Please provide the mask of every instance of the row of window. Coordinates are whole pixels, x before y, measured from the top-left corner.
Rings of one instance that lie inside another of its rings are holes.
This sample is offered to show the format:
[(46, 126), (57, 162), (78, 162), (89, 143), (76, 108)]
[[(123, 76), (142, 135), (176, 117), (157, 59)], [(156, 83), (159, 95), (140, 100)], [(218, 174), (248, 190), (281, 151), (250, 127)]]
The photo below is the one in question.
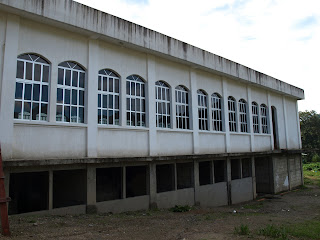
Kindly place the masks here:
[[(48, 121), (49, 95), (49, 84), (50, 66), (48, 62), (42, 58), (34, 54), (25, 54), (19, 56), (17, 60), (16, 86), (15, 97), (14, 118), (27, 120), (44, 121)], [(56, 102), (56, 121), (63, 122), (84, 123), (85, 115), (85, 71), (81, 66), (74, 62), (67, 61), (58, 65), (57, 99)], [(98, 106), (98, 124), (115, 125), (120, 125), (120, 78), (116, 73), (107, 69), (99, 70), (98, 77), (98, 87), (97, 92)], [(146, 127), (146, 105), (145, 82), (142, 78), (136, 75), (132, 75), (126, 78), (126, 125)], [(205, 130), (224, 131), (225, 127), (224, 124), (223, 113), (224, 109), (221, 95), (217, 93), (211, 94), (211, 111), (212, 127), (209, 126), (209, 120), (208, 95), (202, 90), (198, 90), (198, 114), (199, 130)], [(162, 81), (155, 82), (156, 118), (156, 126), (160, 128), (172, 128), (171, 109), (171, 90), (168, 84)], [(231, 95), (228, 99), (228, 124), (230, 132), (249, 132), (248, 105), (244, 99), (241, 99), (237, 102)], [(181, 129), (190, 129), (190, 121), (189, 92), (186, 87), (180, 85), (175, 88), (176, 128)], [(268, 107), (264, 104), (259, 105), (255, 102), (252, 102), (252, 121), (254, 133), (269, 133), (268, 122)]]

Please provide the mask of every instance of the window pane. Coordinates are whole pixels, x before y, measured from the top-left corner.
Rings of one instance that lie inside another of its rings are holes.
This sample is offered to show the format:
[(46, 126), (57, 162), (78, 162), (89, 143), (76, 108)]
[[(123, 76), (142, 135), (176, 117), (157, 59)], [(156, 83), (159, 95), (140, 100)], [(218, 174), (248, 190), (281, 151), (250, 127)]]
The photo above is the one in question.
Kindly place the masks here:
[(34, 84), (33, 87), (33, 100), (35, 101), (39, 101), (40, 95), (40, 85), (38, 84)]
[(27, 62), (26, 65), (26, 79), (28, 80), (32, 80), (32, 63)]
[(23, 84), (22, 83), (18, 83), (17, 81), (16, 85), (15, 98), (16, 99), (22, 99), (22, 92)]
[(46, 85), (42, 85), (42, 95), (41, 100), (44, 102), (48, 102), (48, 86)]
[(101, 124), (101, 109), (98, 109), (98, 124)]
[(74, 90), (73, 88), (72, 93), (72, 103), (73, 105), (77, 105), (77, 90)]
[(43, 66), (43, 74), (42, 81), (44, 82), (48, 82), (49, 76), (49, 66)]
[(39, 103), (32, 103), (32, 120), (39, 120)]
[(24, 108), (23, 119), (30, 119), (31, 109), (31, 102), (25, 102), (24, 104)]
[(129, 95), (130, 93), (130, 83), (128, 80), (126, 83), (126, 94)]
[(119, 96), (115, 96), (115, 109), (119, 109)]
[(115, 92), (118, 93), (119, 93), (119, 79), (115, 79)]
[(26, 84), (25, 87), (24, 99), (27, 100), (31, 100), (31, 95), (32, 85), (30, 84)]
[(84, 88), (85, 84), (85, 73), (82, 73), (81, 71), (79, 78), (80, 76), (79, 81), (79, 87)]
[(65, 106), (64, 109), (64, 121), (69, 122), (70, 122), (70, 107), (69, 106)]
[(140, 96), (140, 92), (141, 84), (137, 83), (136, 86), (136, 96)]
[(108, 99), (108, 95), (103, 95), (103, 106), (102, 104), (103, 108), (107, 108), (109, 106), (107, 105)]
[(98, 106), (100, 109), (101, 105), (101, 94), (98, 94)]
[(63, 121), (62, 116), (62, 106), (58, 105), (57, 104), (56, 113), (56, 121)]
[(65, 75), (65, 85), (70, 86), (71, 82), (71, 70), (66, 70)]
[(36, 81), (40, 81), (41, 75), (41, 65), (37, 64), (35, 64), (34, 67), (35, 67), (34, 70), (34, 80)]
[(18, 78), (23, 79), (24, 71), (24, 62), (20, 61), (17, 61), (17, 71), (16, 78)]
[(113, 92), (113, 79), (109, 79), (109, 92)]
[(14, 118), (17, 119), (21, 119), (21, 118), (22, 102), (18, 101), (15, 101), (14, 114)]
[(103, 124), (107, 124), (108, 123), (107, 120), (107, 110), (103, 110), (102, 113), (102, 122)]
[(84, 106), (84, 92), (85, 91), (79, 90), (79, 105)]
[(58, 71), (58, 84), (63, 85), (63, 80), (64, 70), (59, 68)]
[(71, 122), (77, 122), (77, 107), (71, 107)]
[(110, 94), (109, 97), (109, 108), (113, 108), (113, 95)]
[(101, 81), (101, 76), (99, 76), (98, 79), (98, 90), (101, 90), (101, 86), (102, 82), (101, 83), (102, 79)]
[(63, 89), (58, 88), (57, 91), (57, 103), (63, 103)]
[(40, 120), (45, 120), (46, 122), (47, 118), (48, 106), (48, 104), (41, 104), (41, 113)]
[(107, 91), (108, 83), (108, 78), (107, 77), (103, 77), (103, 91)]
[(113, 110), (109, 111), (109, 124), (113, 124), (113, 119), (114, 115), (113, 117), (113, 111), (111, 111)]
[(70, 90), (66, 89), (65, 90), (64, 103), (66, 104), (70, 104)]

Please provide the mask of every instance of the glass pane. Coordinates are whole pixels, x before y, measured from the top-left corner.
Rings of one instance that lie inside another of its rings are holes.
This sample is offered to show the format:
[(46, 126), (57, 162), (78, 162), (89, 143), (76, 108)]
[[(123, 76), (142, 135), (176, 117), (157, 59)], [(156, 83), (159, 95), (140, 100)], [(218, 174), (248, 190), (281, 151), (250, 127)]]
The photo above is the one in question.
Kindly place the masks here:
[(115, 79), (115, 92), (118, 93), (119, 93), (119, 87), (120, 89), (119, 83), (119, 79)]
[(77, 122), (77, 107), (71, 107), (71, 122)]
[(14, 118), (17, 119), (21, 119), (21, 118), (22, 102), (18, 101), (15, 101), (14, 114)]
[(98, 124), (101, 124), (101, 109), (98, 109)]
[(57, 91), (57, 103), (63, 103), (63, 89), (58, 88)]
[(70, 104), (70, 90), (66, 89), (65, 90), (64, 103), (66, 104)]
[(32, 80), (32, 63), (27, 62), (26, 65), (26, 79), (31, 80)]
[(109, 95), (109, 108), (113, 109), (113, 95)]
[(103, 95), (103, 106), (102, 104), (103, 108), (107, 108), (109, 106), (107, 105), (108, 99), (108, 95)]
[(99, 76), (98, 79), (98, 90), (101, 90), (101, 76)]
[(130, 109), (130, 98), (127, 98), (126, 101), (127, 102), (126, 106), (126, 110), (129, 111)]
[(111, 79), (113, 78), (109, 79), (109, 92), (114, 92), (113, 87), (113, 79)]
[(48, 102), (48, 86), (46, 85), (42, 85), (42, 95), (41, 100), (44, 102)]
[(144, 97), (145, 97), (145, 86), (143, 83), (141, 86), (141, 96)]
[(62, 116), (62, 106), (58, 105), (57, 104), (56, 113), (56, 121), (63, 121)]
[(131, 113), (131, 126), (136, 126), (136, 117), (135, 113)]
[(34, 103), (33, 101), (32, 106), (32, 120), (39, 120), (39, 103)]
[(119, 96), (115, 96), (115, 107), (113, 108), (118, 109), (119, 109)]
[(70, 122), (70, 107), (69, 106), (65, 106), (64, 109), (64, 121), (66, 122)]
[(131, 82), (131, 95), (135, 95), (135, 83), (133, 82)]
[(72, 86), (77, 87), (78, 85), (78, 72), (74, 71), (73, 70), (72, 77)]
[(144, 112), (145, 112), (145, 101), (143, 98), (141, 101), (141, 111)]
[(130, 93), (130, 83), (128, 80), (126, 83), (126, 94), (129, 95)]
[(84, 92), (85, 91), (79, 90), (79, 105), (84, 106)]
[(111, 110), (109, 110), (109, 124), (114, 124), (113, 119), (114, 115), (113, 117), (113, 111)]
[(32, 85), (30, 84), (26, 84), (25, 87), (24, 99), (27, 100), (31, 100), (31, 95)]
[(118, 125), (119, 125), (119, 111), (115, 111), (115, 123), (113, 124)]
[(101, 105), (101, 94), (98, 94), (98, 106), (100, 109)]
[(136, 96), (140, 96), (140, 92), (141, 84), (137, 83), (136, 86)]
[(84, 108), (83, 107), (79, 107), (79, 120), (78, 118), (79, 122), (80, 123), (84, 123)]
[(41, 111), (40, 120), (42, 120), (46, 121), (47, 119), (48, 108), (48, 104), (41, 104)]
[(72, 93), (72, 103), (73, 105), (77, 105), (77, 90), (74, 90), (73, 88)]
[(136, 111), (140, 111), (140, 99), (136, 99)]
[(44, 82), (48, 82), (49, 78), (49, 66), (43, 66), (43, 74), (42, 81)]
[(31, 109), (31, 102), (25, 102), (24, 104), (24, 108), (23, 119), (30, 119)]
[(23, 84), (21, 83), (16, 83), (15, 100), (16, 99), (22, 99), (22, 92)]
[(35, 101), (39, 101), (40, 95), (40, 85), (38, 84), (34, 84), (33, 87), (33, 100)]
[(145, 114), (142, 114), (142, 126), (146, 126), (146, 125), (145, 122), (146, 124), (145, 118)]
[(36, 81), (40, 81), (41, 75), (41, 65), (37, 64), (35, 64), (34, 67), (35, 67), (34, 72), (34, 80)]
[(135, 99), (131, 99), (131, 111), (135, 111)]
[(130, 116), (131, 116), (129, 111), (128, 113), (127, 111), (127, 125), (131, 126), (129, 125), (131, 125)]
[(58, 84), (63, 85), (63, 80), (64, 70), (59, 68), (58, 71)]
[(16, 78), (18, 78), (23, 79), (24, 71), (24, 62), (20, 61), (17, 61), (17, 69)]
[(79, 87), (84, 88), (85, 86), (85, 73), (82, 73), (81, 71), (79, 78)]
[(65, 75), (65, 85), (70, 86), (71, 82), (71, 70), (66, 70)]
[(107, 119), (107, 110), (103, 110), (102, 113), (102, 124), (108, 124)]
[(103, 91), (107, 91), (108, 83), (108, 78), (107, 77), (103, 77)]

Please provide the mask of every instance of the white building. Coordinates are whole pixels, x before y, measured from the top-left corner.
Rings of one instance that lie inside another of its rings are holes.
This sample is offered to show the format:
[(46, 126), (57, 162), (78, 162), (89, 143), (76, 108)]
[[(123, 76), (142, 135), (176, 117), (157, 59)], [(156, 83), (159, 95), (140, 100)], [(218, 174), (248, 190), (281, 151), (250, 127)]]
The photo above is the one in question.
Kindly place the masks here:
[(12, 199), (9, 205), (9, 214), (37, 211), (55, 213), (114, 212), (143, 209), (151, 207), (167, 208), (176, 205), (187, 205), (215, 206), (231, 204), (254, 199), (257, 193), (270, 193), (288, 190), (303, 184), (301, 165), (301, 145), (297, 101), (304, 98), (303, 90), (239, 64), (151, 30), (69, 0), (0, 0), (0, 137), (6, 177), (6, 191)]

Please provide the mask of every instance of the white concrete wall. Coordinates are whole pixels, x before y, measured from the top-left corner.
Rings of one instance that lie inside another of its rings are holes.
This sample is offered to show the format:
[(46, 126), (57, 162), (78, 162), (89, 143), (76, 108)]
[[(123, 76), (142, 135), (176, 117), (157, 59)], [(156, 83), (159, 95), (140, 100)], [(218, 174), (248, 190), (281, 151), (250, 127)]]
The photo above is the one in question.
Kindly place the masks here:
[(284, 157), (277, 157), (273, 158), (274, 179), (275, 188), (275, 192), (279, 192), (289, 190), (289, 184), (288, 165), (287, 159), (284, 155)]
[(199, 201), (200, 205), (200, 206), (207, 207), (214, 207), (226, 205), (228, 204), (228, 198), (227, 183), (225, 182), (221, 182), (221, 183), (199, 186), (196, 190), (195, 192), (197, 201)]
[(170, 208), (175, 206), (176, 205), (187, 205), (192, 206), (195, 204), (194, 201), (194, 188), (188, 188), (186, 189), (182, 189), (174, 191), (159, 193), (157, 195), (157, 200), (158, 208)]
[(238, 203), (252, 200), (253, 198), (252, 178), (251, 177), (247, 177), (249, 178), (246, 178), (234, 180), (231, 181), (231, 192), (232, 204), (234, 204)]
[[(218, 92), (225, 100), (228, 96), (232, 96), (238, 101), (242, 98), (248, 102), (250, 111), (252, 101), (277, 108), (278, 125), (280, 148), (299, 148), (298, 129), (296, 106), (296, 99), (287, 97), (285, 99), (280, 94), (246, 84), (232, 78), (224, 77), (202, 69), (195, 69), (182, 62), (177, 62), (147, 53), (138, 48), (133, 48), (102, 39), (92, 40), (92, 36), (56, 27), (24, 18), (13, 20), (5, 21), (5, 13), (0, 13), (0, 54), (4, 55), (4, 45), (13, 53), (13, 60), (18, 55), (25, 53), (36, 53), (47, 59), (51, 64), (49, 115), (49, 122), (39, 123), (28, 121), (13, 120), (14, 88), (15, 64), (11, 64), (11, 68), (6, 68), (6, 76), (0, 72), (0, 84), (3, 78), (9, 85), (5, 89), (1, 88), (1, 95), (6, 94), (6, 106), (11, 108), (0, 113), (2, 121), (6, 123), (6, 135), (0, 133), (1, 139), (4, 144), (4, 159), (18, 158), (31, 159), (97, 157), (111, 157), (173, 155), (208, 154), (231, 152), (272, 151), (272, 134), (234, 133), (225, 132), (219, 133), (213, 132), (210, 116), (208, 120), (210, 128), (208, 132), (199, 131), (197, 127), (197, 104), (196, 93), (197, 89), (204, 89), (208, 94), (208, 101), (211, 102), (211, 93)], [(147, 100), (147, 121), (150, 125), (145, 128), (126, 127), (126, 113), (125, 78), (133, 73), (142, 77), (146, 82), (146, 94), (152, 96), (155, 82), (161, 79), (171, 85), (171, 115), (173, 129), (156, 129), (154, 118), (148, 118), (148, 111), (152, 112), (155, 104), (154, 98)], [(86, 120), (84, 124), (68, 124), (57, 122), (55, 118), (56, 108), (56, 90), (57, 86), (58, 64), (67, 60), (77, 62), (87, 70), (88, 75), (86, 85), (86, 104)], [(98, 70), (106, 68), (113, 70), (120, 75), (121, 101), (120, 127), (102, 127), (96, 124), (97, 94), (96, 90)], [(174, 88), (179, 85), (183, 85), (190, 89), (189, 98), (190, 115), (194, 121), (190, 120), (190, 130), (175, 129), (175, 109)], [(12, 23), (15, 33), (6, 38), (6, 25)], [(17, 34), (17, 43), (9, 40)], [(231, 66), (225, 71), (233, 71)], [(250, 114), (247, 120), (252, 123)], [(227, 117), (223, 122), (228, 125)], [(3, 56), (0, 61), (3, 67)], [(227, 112), (227, 106), (222, 110)], [(283, 109), (288, 109), (284, 114)], [(10, 57), (10, 51), (6, 55)], [(208, 111), (212, 110), (209, 105)]]

